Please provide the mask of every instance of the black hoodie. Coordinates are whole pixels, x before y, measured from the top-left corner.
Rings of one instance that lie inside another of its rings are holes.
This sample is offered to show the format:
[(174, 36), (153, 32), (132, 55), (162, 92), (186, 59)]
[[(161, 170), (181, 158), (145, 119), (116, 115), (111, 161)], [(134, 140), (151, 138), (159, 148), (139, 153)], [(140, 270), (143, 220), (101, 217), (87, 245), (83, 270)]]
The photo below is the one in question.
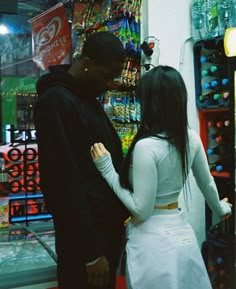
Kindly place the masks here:
[(39, 154), (40, 178), (41, 189), (45, 197), (45, 201), (48, 209), (53, 215), (56, 230), (65, 232), (64, 239), (69, 232), (73, 233), (74, 241), (83, 255), (84, 261), (93, 260), (102, 255), (102, 238), (99, 242), (99, 229), (109, 230), (119, 236), (123, 233), (123, 222), (128, 215), (127, 211), (95, 168), (90, 153), (91, 145), (95, 142), (102, 142), (110, 152), (116, 169), (119, 170), (122, 160), (121, 144), (118, 136), (99, 102), (95, 99), (87, 99), (85, 95), (79, 95), (80, 89), (75, 79), (62, 68), (56, 67), (39, 79), (37, 83), (37, 90), (39, 97), (34, 110), (34, 120), (36, 128)]

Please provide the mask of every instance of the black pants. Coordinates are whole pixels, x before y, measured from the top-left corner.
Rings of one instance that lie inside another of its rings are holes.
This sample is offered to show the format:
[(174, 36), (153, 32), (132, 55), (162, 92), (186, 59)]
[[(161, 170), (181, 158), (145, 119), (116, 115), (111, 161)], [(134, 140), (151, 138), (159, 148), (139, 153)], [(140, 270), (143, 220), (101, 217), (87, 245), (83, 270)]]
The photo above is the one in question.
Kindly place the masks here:
[[(58, 281), (59, 289), (98, 289), (97, 287), (95, 288), (88, 286), (86, 269), (83, 261), (82, 254), (79, 249), (75, 241), (79, 237), (73, 238), (73, 231), (71, 231), (69, 238), (65, 234), (65, 232), (60, 232), (56, 231), (56, 248), (58, 260), (57, 267)], [(110, 268), (110, 282), (109, 286), (103, 287), (99, 287), (99, 289), (115, 289), (116, 281), (116, 272), (121, 252), (121, 236), (117, 232), (114, 227), (112, 231), (110, 230), (106, 230), (103, 228), (100, 230), (96, 230), (100, 232), (99, 233), (100, 243), (102, 238), (103, 247), (103, 251), (109, 262)]]

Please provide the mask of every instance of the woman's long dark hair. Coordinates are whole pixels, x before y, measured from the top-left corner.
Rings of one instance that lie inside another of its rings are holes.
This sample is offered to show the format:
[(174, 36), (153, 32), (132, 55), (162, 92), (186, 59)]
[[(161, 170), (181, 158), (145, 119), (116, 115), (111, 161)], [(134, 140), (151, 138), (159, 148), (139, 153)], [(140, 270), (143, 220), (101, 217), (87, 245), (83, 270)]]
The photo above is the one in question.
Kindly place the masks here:
[(131, 189), (128, 176), (131, 156), (133, 150), (136, 143), (141, 139), (152, 136), (166, 139), (175, 146), (179, 154), (182, 163), (183, 183), (185, 183), (187, 177), (188, 169), (187, 155), (188, 149), (188, 135), (187, 131), (188, 127), (187, 112), (187, 92), (185, 84), (179, 72), (174, 68), (167, 66), (158, 66), (145, 73), (140, 79), (137, 88), (136, 94), (141, 104), (141, 123), (138, 131), (130, 147), (123, 164), (120, 174), (121, 186)]

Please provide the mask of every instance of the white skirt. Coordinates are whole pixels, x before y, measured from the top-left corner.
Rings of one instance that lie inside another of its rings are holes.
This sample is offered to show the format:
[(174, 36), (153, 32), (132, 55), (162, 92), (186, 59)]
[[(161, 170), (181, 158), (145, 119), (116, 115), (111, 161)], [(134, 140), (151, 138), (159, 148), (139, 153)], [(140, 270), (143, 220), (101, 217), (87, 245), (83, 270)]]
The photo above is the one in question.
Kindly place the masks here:
[(154, 210), (154, 214), (146, 222), (139, 222), (132, 220), (127, 224), (126, 231), (127, 240), (126, 249), (127, 256), (126, 271), (127, 289), (212, 289), (202, 256), (193, 230), (189, 223), (185, 220), (181, 209), (167, 210), (158, 210)]

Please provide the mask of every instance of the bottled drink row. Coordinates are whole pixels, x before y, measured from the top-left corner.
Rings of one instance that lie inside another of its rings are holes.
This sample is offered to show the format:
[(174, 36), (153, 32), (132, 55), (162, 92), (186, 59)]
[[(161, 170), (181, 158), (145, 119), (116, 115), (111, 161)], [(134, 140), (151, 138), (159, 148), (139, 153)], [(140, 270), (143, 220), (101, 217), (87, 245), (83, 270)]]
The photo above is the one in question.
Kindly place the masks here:
[(235, 27), (236, 23), (236, 0), (192, 0), (191, 4), (192, 36), (194, 40), (198, 40), (212, 38), (224, 35), (225, 29), (231, 27)]
[(208, 123), (208, 147), (207, 151), (209, 166), (211, 171), (221, 172), (224, 171), (229, 171), (230, 169), (230, 165), (232, 161), (232, 157), (230, 145), (231, 142), (230, 137), (230, 120), (226, 119), (224, 120), (209, 120)]
[(220, 50), (212, 49), (202, 49), (198, 61), (199, 62), (198, 77), (200, 81), (198, 84), (197, 106), (200, 108), (209, 108), (228, 107), (230, 102), (230, 88), (228, 75), (227, 68), (225, 61), (225, 57), (224, 53)]

